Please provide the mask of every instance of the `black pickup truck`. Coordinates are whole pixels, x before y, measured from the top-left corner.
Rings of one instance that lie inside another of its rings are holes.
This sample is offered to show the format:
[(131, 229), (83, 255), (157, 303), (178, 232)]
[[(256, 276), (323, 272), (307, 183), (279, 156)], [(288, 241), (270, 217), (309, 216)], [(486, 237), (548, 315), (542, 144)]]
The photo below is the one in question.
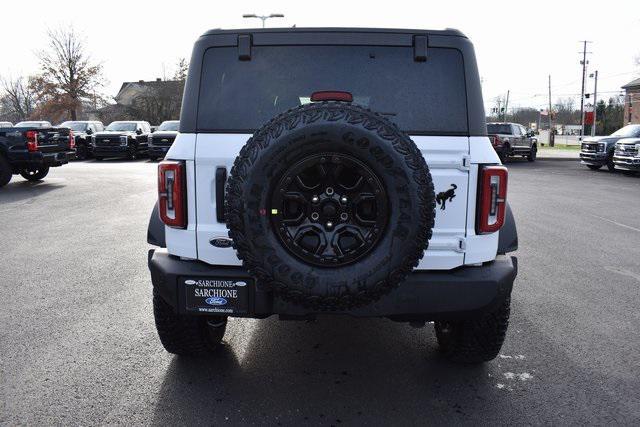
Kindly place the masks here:
[(56, 167), (68, 163), (70, 157), (75, 156), (75, 143), (73, 133), (69, 128), (42, 127), (15, 127), (0, 128), (0, 187), (6, 185), (14, 174), (19, 174), (29, 181), (37, 181), (42, 179), (48, 174), (50, 167)]

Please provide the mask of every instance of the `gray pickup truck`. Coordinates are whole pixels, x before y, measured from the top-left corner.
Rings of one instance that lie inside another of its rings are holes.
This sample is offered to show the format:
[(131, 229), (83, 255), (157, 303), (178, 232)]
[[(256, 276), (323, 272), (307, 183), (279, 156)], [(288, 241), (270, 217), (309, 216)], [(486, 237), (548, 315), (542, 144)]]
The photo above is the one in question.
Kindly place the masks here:
[(494, 149), (503, 163), (511, 156), (521, 156), (526, 158), (531, 162), (535, 161), (537, 154), (537, 139), (534, 135), (534, 132), (526, 129), (521, 125), (516, 123), (487, 123), (487, 132)]
[(614, 154), (617, 143), (628, 138), (640, 138), (640, 125), (627, 125), (608, 136), (594, 137), (588, 137), (584, 139), (581, 145), (580, 159), (582, 164), (586, 165), (590, 170), (597, 170), (604, 166), (611, 172), (615, 171)]

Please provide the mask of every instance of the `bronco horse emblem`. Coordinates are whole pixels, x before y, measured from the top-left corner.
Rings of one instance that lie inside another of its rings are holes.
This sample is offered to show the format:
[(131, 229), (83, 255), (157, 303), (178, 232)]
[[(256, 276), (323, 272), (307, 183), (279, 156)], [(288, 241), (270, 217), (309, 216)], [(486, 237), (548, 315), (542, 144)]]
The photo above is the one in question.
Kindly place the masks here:
[(455, 199), (455, 190), (457, 189), (457, 185), (455, 184), (451, 184), (451, 188), (445, 191), (438, 193), (436, 197), (436, 200), (441, 210), (445, 210), (447, 200), (451, 203), (454, 197)]

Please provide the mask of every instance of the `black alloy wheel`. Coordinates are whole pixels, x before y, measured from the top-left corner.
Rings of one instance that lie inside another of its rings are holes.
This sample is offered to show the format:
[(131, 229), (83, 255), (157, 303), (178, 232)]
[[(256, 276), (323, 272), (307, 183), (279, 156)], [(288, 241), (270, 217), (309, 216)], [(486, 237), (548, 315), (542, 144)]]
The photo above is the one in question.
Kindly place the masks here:
[(371, 169), (352, 156), (335, 153), (322, 153), (306, 157), (286, 170), (276, 187), (271, 199), (272, 213), (281, 213), (271, 216), (274, 228), (283, 245), (294, 255), (311, 264), (318, 266), (341, 266), (356, 261), (369, 252), (378, 242), (387, 222), (388, 202), (386, 192), (381, 182)]

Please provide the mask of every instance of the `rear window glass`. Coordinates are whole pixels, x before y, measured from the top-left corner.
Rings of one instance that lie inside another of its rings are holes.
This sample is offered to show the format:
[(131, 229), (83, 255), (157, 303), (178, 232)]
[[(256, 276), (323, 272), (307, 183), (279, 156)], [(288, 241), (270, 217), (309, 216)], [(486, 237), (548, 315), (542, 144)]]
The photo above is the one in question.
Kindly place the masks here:
[(488, 134), (512, 134), (512, 130), (510, 125), (508, 124), (493, 124), (489, 123), (488, 125), (487, 123), (487, 130)]
[(427, 62), (415, 62), (412, 47), (338, 46), (253, 46), (251, 61), (239, 61), (237, 47), (208, 49), (204, 55), (200, 88), (197, 126), (199, 131), (224, 132), (253, 132), (279, 113), (308, 102), (312, 92), (327, 90), (345, 91), (353, 94), (354, 102), (384, 115), (408, 133), (449, 134), (467, 134), (466, 96), (462, 53), (453, 49), (429, 49)]

